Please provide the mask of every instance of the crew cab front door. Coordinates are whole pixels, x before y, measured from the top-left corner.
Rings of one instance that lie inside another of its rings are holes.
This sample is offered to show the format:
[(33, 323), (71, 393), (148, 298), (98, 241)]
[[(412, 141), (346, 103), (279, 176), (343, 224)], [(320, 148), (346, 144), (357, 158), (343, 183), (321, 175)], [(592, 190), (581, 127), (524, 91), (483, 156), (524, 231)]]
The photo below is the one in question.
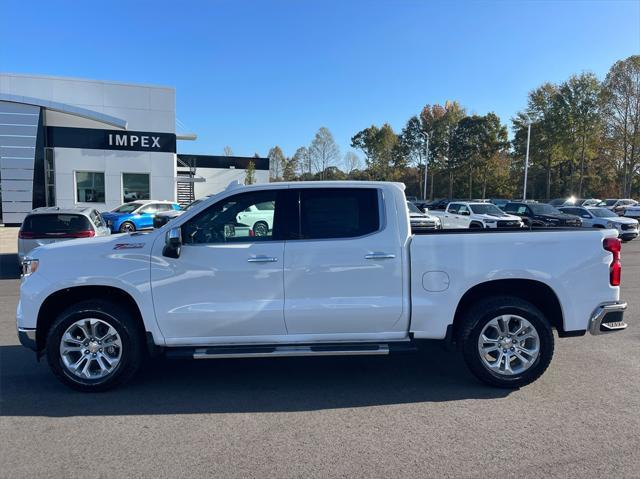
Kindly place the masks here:
[(362, 339), (378, 335), (391, 337), (390, 333), (406, 333), (408, 325), (399, 320), (403, 317), (403, 250), (396, 217), (407, 212), (396, 210), (393, 197), (386, 202), (377, 188), (314, 188), (290, 189), (296, 208), (291, 216), (299, 222), (293, 227), (285, 247), (284, 281), (285, 285), (285, 320), (289, 335), (312, 335), (328, 341), (334, 335), (344, 340), (345, 335), (353, 334), (353, 339)]
[[(159, 326), (168, 344), (211, 344), (226, 342), (257, 340), (273, 341), (275, 336), (285, 335), (283, 269), (284, 241), (280, 238), (278, 213), (281, 193), (273, 188), (260, 191), (241, 193), (223, 199), (184, 222), (181, 227), (182, 247), (178, 258), (163, 257), (164, 238), (159, 238), (154, 245), (151, 269), (151, 277), (154, 306)], [(238, 222), (238, 215), (257, 204), (269, 202), (275, 214), (273, 227), (257, 237), (247, 225)]]

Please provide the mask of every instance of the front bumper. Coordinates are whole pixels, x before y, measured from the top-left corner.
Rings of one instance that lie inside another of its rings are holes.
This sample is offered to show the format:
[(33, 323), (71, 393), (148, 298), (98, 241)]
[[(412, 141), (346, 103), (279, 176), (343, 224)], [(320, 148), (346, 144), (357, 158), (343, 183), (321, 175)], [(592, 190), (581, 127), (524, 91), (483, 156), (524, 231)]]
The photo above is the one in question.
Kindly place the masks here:
[(624, 311), (627, 309), (627, 303), (605, 303), (598, 306), (591, 316), (589, 324), (589, 330), (592, 335), (599, 335), (623, 330), (627, 328), (627, 324), (623, 320)]
[(20, 343), (24, 346), (32, 350), (37, 352), (36, 331), (35, 329), (18, 328), (17, 332)]

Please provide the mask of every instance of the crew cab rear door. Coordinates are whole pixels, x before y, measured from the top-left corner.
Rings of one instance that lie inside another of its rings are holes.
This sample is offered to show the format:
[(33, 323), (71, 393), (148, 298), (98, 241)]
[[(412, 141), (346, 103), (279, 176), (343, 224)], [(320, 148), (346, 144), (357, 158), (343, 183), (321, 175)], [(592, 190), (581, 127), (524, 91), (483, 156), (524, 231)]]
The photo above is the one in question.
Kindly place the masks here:
[[(310, 187), (290, 190), (297, 205), (296, 222), (286, 242), (284, 269), (285, 304), (284, 313), (288, 334), (311, 335), (355, 334), (357, 338), (365, 338), (367, 333), (376, 334), (405, 330), (408, 326), (399, 321), (403, 311), (403, 251), (397, 224), (397, 212), (393, 197), (385, 198), (380, 189), (373, 187), (336, 187), (326, 188)], [(407, 214), (403, 205), (402, 214)]]

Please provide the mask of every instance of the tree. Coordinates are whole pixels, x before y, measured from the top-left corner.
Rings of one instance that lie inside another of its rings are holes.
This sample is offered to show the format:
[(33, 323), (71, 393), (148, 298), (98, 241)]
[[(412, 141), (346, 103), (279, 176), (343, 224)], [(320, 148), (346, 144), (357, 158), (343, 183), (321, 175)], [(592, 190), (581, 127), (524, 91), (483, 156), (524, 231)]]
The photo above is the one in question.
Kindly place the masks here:
[(321, 179), (324, 179), (324, 171), (330, 166), (334, 166), (340, 155), (339, 149), (330, 131), (325, 127), (321, 127), (316, 134), (310, 146), (308, 151), (311, 163), (316, 171), (321, 173)]
[(624, 197), (631, 197), (635, 177), (640, 173), (640, 55), (634, 55), (613, 64), (604, 81), (602, 98), (603, 110), (603, 117), (608, 153), (613, 159), (617, 169), (620, 187), (619, 192)]
[(359, 132), (351, 138), (351, 144), (352, 148), (360, 149), (365, 155), (365, 161), (371, 177), (375, 180), (389, 180), (393, 179), (393, 175), (392, 166), (402, 167), (402, 157), (398, 139), (392, 128), (389, 124), (385, 123), (380, 129), (374, 125)]
[(306, 174), (311, 176), (313, 172), (313, 167), (309, 153), (309, 150), (304, 146), (298, 148), (294, 154), (293, 158), (297, 167), (297, 172), (300, 177)]
[(290, 158), (285, 158), (283, 161), (283, 170), (282, 175), (284, 181), (295, 181), (297, 178), (297, 174), (298, 166), (297, 162), (298, 160), (295, 155)]
[(400, 135), (399, 139), (400, 147), (410, 166), (416, 166), (417, 178), (420, 193), (423, 191), (423, 182), (424, 174), (422, 174), (426, 165), (426, 158), (427, 132), (424, 131), (422, 123), (417, 116), (413, 116), (407, 122)]
[(351, 151), (345, 153), (343, 160), (344, 167), (344, 171), (348, 174), (354, 171), (359, 169), (361, 165), (361, 160), (359, 156)]
[(572, 193), (573, 189), (574, 156), (577, 152), (578, 157), (574, 159), (577, 164), (579, 180), (577, 190), (578, 198), (583, 196), (585, 173), (591, 159), (595, 154), (601, 135), (600, 102), (601, 88), (598, 80), (593, 73), (584, 73), (572, 76), (560, 86), (557, 96), (558, 111), (565, 130), (568, 134), (563, 137), (563, 146), (569, 151), (572, 160), (570, 181)]
[(245, 185), (249, 185), (254, 184), (256, 180), (255, 175), (255, 165), (254, 161), (249, 161), (249, 162), (245, 171), (245, 176), (244, 183)]
[(229, 156), (233, 156), (233, 152), (231, 147), (229, 146), (225, 146), (223, 152), (224, 150), (224, 156), (231, 157)]
[(269, 150), (268, 154), (270, 171), (270, 181), (280, 181), (281, 179), (283, 164), (285, 160), (284, 154), (279, 146), (275, 146)]

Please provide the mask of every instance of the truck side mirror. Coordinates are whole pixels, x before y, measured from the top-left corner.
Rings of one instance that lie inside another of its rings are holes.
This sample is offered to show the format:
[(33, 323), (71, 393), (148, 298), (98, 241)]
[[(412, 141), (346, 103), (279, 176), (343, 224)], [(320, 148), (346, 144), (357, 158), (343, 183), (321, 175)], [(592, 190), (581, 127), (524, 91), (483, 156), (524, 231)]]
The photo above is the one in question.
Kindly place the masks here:
[(181, 227), (175, 227), (166, 232), (165, 243), (162, 254), (167, 257), (174, 258), (179, 258), (182, 244), (181, 231)]

